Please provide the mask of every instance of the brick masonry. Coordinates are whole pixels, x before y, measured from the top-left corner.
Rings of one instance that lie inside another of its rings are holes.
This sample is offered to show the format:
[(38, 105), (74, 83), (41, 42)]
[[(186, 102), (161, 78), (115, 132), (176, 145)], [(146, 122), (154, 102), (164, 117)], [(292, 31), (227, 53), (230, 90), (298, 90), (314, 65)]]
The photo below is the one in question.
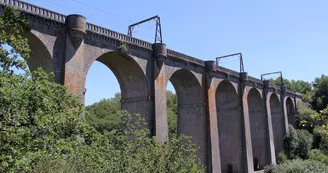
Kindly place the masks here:
[[(139, 113), (147, 122), (152, 135), (156, 136), (161, 143), (167, 140), (168, 130), (166, 104), (166, 87), (169, 80), (173, 83), (178, 97), (178, 132), (192, 137), (192, 141), (200, 148), (197, 154), (201, 162), (206, 168), (207, 172), (253, 172), (255, 167), (263, 168), (266, 164), (275, 163), (276, 154), (283, 149), (283, 139), (289, 124), (295, 123), (295, 117), (297, 110), (297, 103), (303, 98), (300, 94), (287, 90), (266, 87), (261, 80), (221, 67), (216, 66), (213, 61), (204, 61), (166, 48), (166, 44), (152, 44), (87, 22), (83, 16), (77, 15), (66, 16), (28, 3), (16, 0), (0, 0), (1, 7), (0, 12), (1, 14), (3, 5), (11, 6), (22, 11), (26, 20), (31, 24), (32, 32), (24, 34), (31, 44), (32, 56), (27, 62), (31, 70), (41, 67), (47, 72), (54, 72), (54, 81), (67, 86), (69, 92), (76, 94), (84, 101), (86, 75), (90, 67), (94, 61), (99, 61), (107, 66), (116, 76), (120, 84), (122, 96), (122, 108), (132, 113)], [(128, 45), (128, 51), (123, 51), (118, 48), (122, 41)]]

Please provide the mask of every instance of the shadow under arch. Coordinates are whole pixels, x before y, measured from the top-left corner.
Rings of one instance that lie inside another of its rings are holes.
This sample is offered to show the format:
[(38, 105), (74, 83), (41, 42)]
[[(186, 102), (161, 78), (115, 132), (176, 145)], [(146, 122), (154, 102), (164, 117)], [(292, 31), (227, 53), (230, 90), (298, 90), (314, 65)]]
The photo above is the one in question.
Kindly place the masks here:
[[(29, 47), (30, 45), (31, 53), (30, 58), (26, 59), (25, 59), (30, 70), (31, 71), (33, 71), (40, 67), (46, 72), (55, 74), (55, 64), (51, 55), (44, 42), (31, 32), (29, 32), (24, 34), (24, 37), (26, 37), (28, 41)], [(55, 76), (54, 76), (52, 80), (55, 80)]]
[[(152, 131), (152, 123), (151, 110), (152, 106), (149, 94), (148, 86), (146, 77), (141, 68), (138, 64), (133, 58), (128, 55), (117, 52), (107, 52), (97, 57), (96, 57), (95, 61), (99, 61), (106, 66), (112, 71), (116, 78), (120, 86), (121, 92), (121, 109), (126, 110), (131, 114), (140, 114), (142, 118), (144, 118), (151, 133)], [(88, 72), (91, 66), (87, 67), (86, 72)], [(85, 86), (85, 80), (87, 80), (85, 75), (85, 78), (83, 86)], [(106, 79), (105, 75), (103, 80), (107, 80)]]
[(217, 88), (216, 93), (216, 102), (217, 112), (219, 140), (220, 153), (221, 163), (221, 172), (227, 172), (231, 171), (234, 172), (245, 172), (244, 163), (245, 157), (243, 145), (243, 123), (241, 115), (240, 99), (234, 87), (231, 82), (225, 80), (220, 82)]
[(268, 132), (268, 124), (264, 101), (260, 93), (256, 88), (252, 88), (249, 92), (247, 97), (250, 121), (251, 133), (252, 147), (254, 163), (254, 170), (260, 170), (264, 169), (264, 166), (268, 165), (270, 161), (270, 156)]
[(274, 142), (276, 158), (277, 158), (279, 152), (282, 151), (283, 151), (284, 143), (284, 137), (286, 133), (285, 123), (283, 111), (281, 103), (277, 94), (273, 93), (269, 96), (269, 98), (270, 106), (272, 122), (273, 134), (274, 138)]
[(199, 147), (198, 153), (197, 154), (203, 165), (207, 165), (207, 134), (206, 117), (204, 105), (204, 98), (201, 86), (197, 78), (193, 73), (185, 69), (181, 69), (174, 72), (169, 78), (174, 88), (175, 88), (178, 100), (178, 134), (182, 134), (193, 137), (190, 140)]
[(296, 123), (295, 107), (293, 102), (291, 98), (289, 97), (288, 96), (285, 102), (287, 113), (288, 120), (288, 124), (292, 125), (295, 128), (297, 124)]

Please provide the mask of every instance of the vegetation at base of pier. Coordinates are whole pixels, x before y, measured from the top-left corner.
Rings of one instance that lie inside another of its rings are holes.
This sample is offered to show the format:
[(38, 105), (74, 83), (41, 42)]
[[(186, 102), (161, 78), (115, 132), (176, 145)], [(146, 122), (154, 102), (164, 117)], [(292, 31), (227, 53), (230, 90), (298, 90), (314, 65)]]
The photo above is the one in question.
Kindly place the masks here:
[(277, 172), (282, 173), (296, 172), (294, 173), (315, 172), (328, 172), (328, 118), (328, 107), (318, 112), (308, 107), (303, 108), (300, 104), (299, 115), (298, 117), (299, 121), (298, 129), (294, 129), (294, 127), (290, 125), (289, 130), (285, 138), (284, 151), (278, 154), (277, 160), (278, 166), (268, 166), (264, 172), (271, 173)]
[[(109, 130), (114, 127), (118, 126), (120, 120), (117, 115), (120, 112), (121, 108), (121, 95), (120, 93), (116, 93), (114, 97), (109, 99), (103, 99), (100, 101), (86, 107), (87, 112), (86, 117), (87, 122), (91, 125), (95, 127), (99, 132), (103, 132), (105, 130)], [(167, 105), (168, 125), (169, 135), (177, 134), (177, 95), (171, 92), (172, 91), (167, 91)]]
[[(100, 124), (89, 116), (79, 98), (66, 92), (66, 87), (50, 81), (52, 76), (47, 74), (40, 69), (31, 73), (26, 71), (16, 74), (16, 69), (20, 70), (25, 69), (26, 65), (24, 61), (18, 61), (19, 54), (28, 59), (29, 51), (27, 40), (19, 35), (29, 30), (28, 24), (21, 19), (19, 14), (6, 7), (5, 12), (0, 18), (0, 128), (0, 172), (21, 173), (27, 172), (38, 173), (61, 173), (65, 172), (76, 173), (92, 172), (96, 173), (111, 172), (204, 172), (204, 168), (200, 164), (196, 154), (197, 148), (190, 142), (189, 138), (182, 135), (178, 137), (173, 135), (166, 143), (161, 144), (154, 138), (149, 137), (149, 132), (143, 119), (138, 115), (129, 115), (126, 111), (109, 112), (117, 121), (110, 124)], [(106, 116), (102, 111), (95, 110), (90, 107), (88, 111)], [(13, 49), (6, 48), (6, 45), (11, 45)], [(96, 123), (99, 128), (94, 129)], [(113, 126), (108, 129), (108, 125)]]
[(296, 159), (294, 160), (289, 160), (283, 163), (276, 166), (268, 166), (265, 171), (265, 173), (328, 173), (328, 166), (322, 163), (316, 161), (310, 160), (306, 160)]

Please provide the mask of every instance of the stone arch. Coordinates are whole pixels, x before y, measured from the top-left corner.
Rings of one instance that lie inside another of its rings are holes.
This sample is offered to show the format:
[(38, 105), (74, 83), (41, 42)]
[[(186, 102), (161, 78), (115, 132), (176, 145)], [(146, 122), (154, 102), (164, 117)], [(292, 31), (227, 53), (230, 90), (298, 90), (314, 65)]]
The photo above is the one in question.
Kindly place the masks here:
[(287, 112), (288, 121), (288, 125), (289, 124), (293, 126), (296, 127), (296, 123), (295, 108), (294, 104), (291, 98), (289, 97), (288, 96), (285, 100), (285, 104)]
[(243, 130), (242, 126), (243, 122), (242, 119), (240, 103), (240, 99), (232, 83), (226, 80), (225, 81), (220, 82), (217, 88), (216, 93), (216, 102), (217, 112), (219, 140), (220, 153), (221, 165), (222, 172), (226, 172), (230, 171), (237, 172), (243, 172), (247, 171), (243, 168), (245, 157), (243, 146)]
[(277, 158), (279, 152), (283, 150), (284, 144), (284, 137), (286, 132), (284, 116), (282, 106), (279, 98), (277, 94), (273, 93), (272, 93), (268, 95), (268, 96), (270, 104), (271, 115), (272, 119), (272, 123), (274, 139), (275, 150), (276, 158)]
[[(143, 71), (135, 60), (131, 56), (124, 54), (116, 52), (110, 51), (112, 52), (106, 52), (97, 57), (91, 60), (100, 62), (108, 67), (112, 71), (119, 83), (121, 91), (121, 106), (122, 110), (127, 110), (131, 114), (140, 114), (145, 120), (151, 132), (152, 130), (152, 121), (151, 110), (152, 106), (149, 94), (148, 86), (146, 77)], [(83, 83), (83, 88), (85, 85), (86, 77), (90, 67), (92, 63), (88, 63), (85, 67), (85, 71)]]
[(55, 75), (55, 64), (53, 60), (52, 56), (49, 50), (42, 39), (41, 40), (38, 36), (31, 32), (29, 32), (23, 35), (27, 38), (29, 46), (30, 46), (31, 52), (30, 59), (29, 57), (26, 61), (30, 71), (34, 71), (35, 70), (39, 67), (41, 67), (45, 72), (50, 73), (54, 73)]
[(269, 162), (270, 157), (268, 131), (268, 123), (266, 114), (265, 109), (264, 101), (260, 93), (256, 88), (252, 88), (249, 92), (247, 97), (250, 121), (251, 133), (252, 146), (254, 165), (254, 170), (260, 170), (264, 168), (264, 166), (268, 165), (270, 161)]
[(193, 137), (190, 140), (199, 147), (198, 153), (197, 154), (203, 165), (207, 165), (207, 135), (206, 118), (204, 106), (204, 98), (201, 86), (196, 76), (190, 71), (186, 69), (179, 69), (172, 74), (169, 78), (174, 88), (175, 88), (178, 100), (178, 134), (182, 134)]

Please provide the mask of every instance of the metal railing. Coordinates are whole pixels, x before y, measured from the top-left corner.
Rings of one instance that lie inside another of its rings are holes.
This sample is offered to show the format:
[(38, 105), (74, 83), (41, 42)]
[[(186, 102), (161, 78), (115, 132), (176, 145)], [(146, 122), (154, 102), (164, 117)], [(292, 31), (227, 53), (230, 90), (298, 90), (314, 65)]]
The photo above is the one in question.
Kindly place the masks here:
[(113, 31), (109, 29), (107, 29), (103, 27), (98, 26), (93, 24), (87, 23), (86, 28), (86, 30), (91, 32), (95, 33), (109, 37), (132, 44), (137, 45), (144, 48), (151, 49), (152, 49), (152, 44), (148, 42), (134, 38), (118, 32)]

